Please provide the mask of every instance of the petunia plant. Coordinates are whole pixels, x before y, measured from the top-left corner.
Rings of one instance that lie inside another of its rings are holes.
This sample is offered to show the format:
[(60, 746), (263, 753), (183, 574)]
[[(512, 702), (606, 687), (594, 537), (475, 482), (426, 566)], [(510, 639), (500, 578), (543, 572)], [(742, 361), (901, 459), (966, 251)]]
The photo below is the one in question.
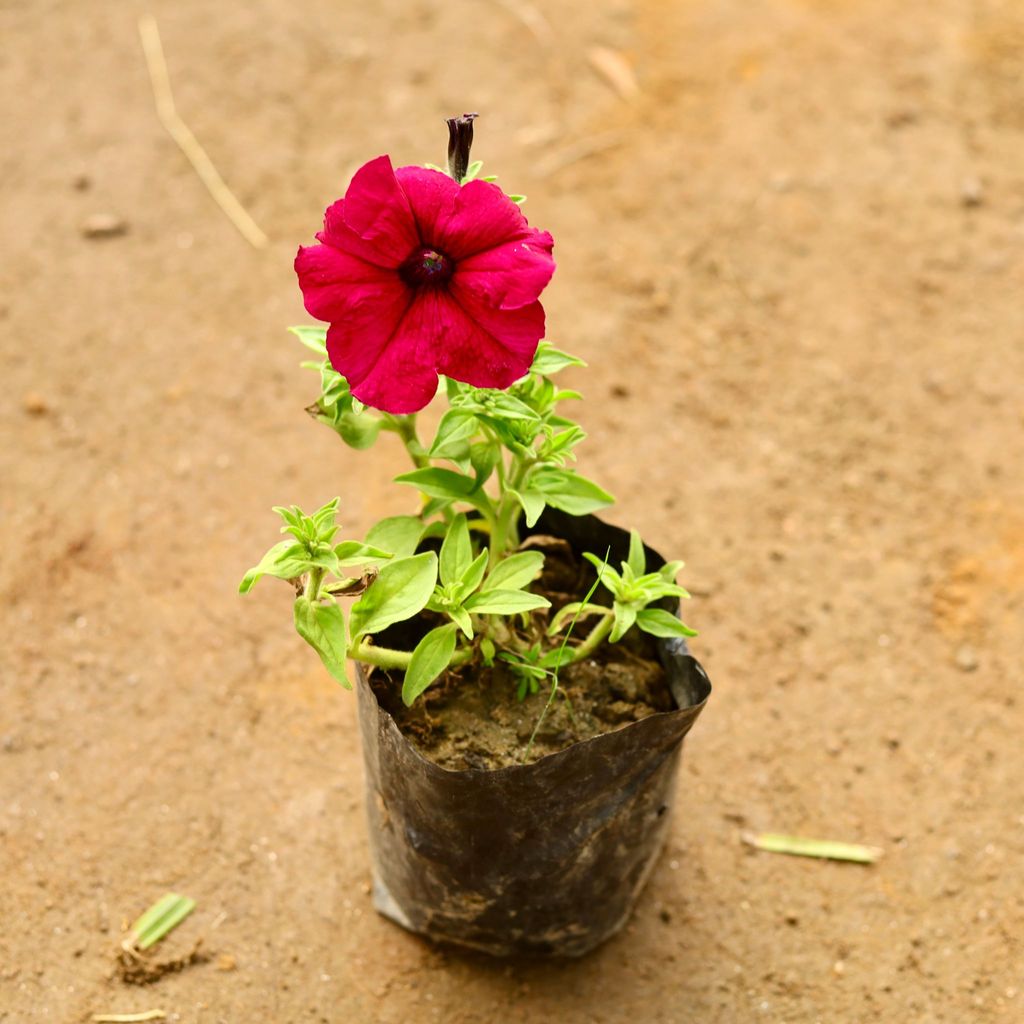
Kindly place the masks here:
[[(521, 547), (523, 527), (533, 528), (547, 506), (581, 517), (611, 505), (611, 494), (575, 470), (576, 448), (586, 435), (561, 408), (581, 395), (556, 384), (558, 372), (583, 362), (542, 339), (546, 322), (539, 298), (554, 272), (552, 236), (528, 225), (518, 196), (508, 196), (469, 159), (475, 115), (449, 119), (448, 173), (426, 165), (395, 168), (384, 155), (358, 169), (343, 198), (328, 207), (318, 244), (300, 248), (294, 264), (307, 311), (325, 324), (290, 328), (317, 359), (303, 363), (319, 374), (320, 394), (308, 411), (355, 449), (369, 449), (384, 432), (398, 436), (413, 466), (395, 479), (420, 493), (416, 512), (378, 521), (361, 540), (345, 539), (336, 521), (339, 498), (308, 515), (296, 506), (277, 508), (285, 535), (245, 576), (239, 589), (246, 593), (262, 575), (287, 580), (295, 586), (294, 625), (336, 679), (347, 687), (346, 658), (403, 674), (402, 699), (409, 705), (450, 666), (506, 662), (518, 679), (520, 697), (566, 665), (590, 656), (605, 642), (616, 643), (634, 628), (658, 637), (695, 635), (675, 616), (658, 606), (667, 597), (688, 597), (676, 580), (680, 561), (647, 572), (643, 546), (634, 530), (627, 560), (613, 568), (604, 552), (587, 552), (598, 579), (587, 598), (556, 609), (534, 589), (544, 567), (544, 551)], [(409, 651), (388, 646), (378, 639), (387, 628), (414, 620), (416, 641)], [(416, 415), (439, 393), (447, 404), (431, 437), (422, 438)], [(585, 619), (588, 629), (579, 640), (574, 627)], [(346, 617), (341, 600), (354, 597)]]

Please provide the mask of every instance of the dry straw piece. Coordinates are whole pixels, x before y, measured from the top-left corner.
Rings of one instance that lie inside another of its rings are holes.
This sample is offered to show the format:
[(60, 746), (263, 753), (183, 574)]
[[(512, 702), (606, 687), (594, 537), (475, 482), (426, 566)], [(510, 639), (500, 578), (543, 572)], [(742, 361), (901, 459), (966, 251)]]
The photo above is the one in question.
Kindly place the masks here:
[(264, 248), (268, 243), (268, 238), (233, 194), (192, 132), (178, 114), (175, 105), (157, 23), (151, 15), (140, 17), (138, 25), (141, 40), (154, 94), (158, 118), (172, 138), (179, 146), (214, 199), (242, 235), (256, 248)]

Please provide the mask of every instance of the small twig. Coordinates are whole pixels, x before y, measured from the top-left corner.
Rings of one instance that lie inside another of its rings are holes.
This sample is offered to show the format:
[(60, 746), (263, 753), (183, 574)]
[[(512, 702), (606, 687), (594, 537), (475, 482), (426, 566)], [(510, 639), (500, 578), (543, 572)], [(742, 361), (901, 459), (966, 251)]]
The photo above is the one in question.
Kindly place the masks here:
[(549, 22), (539, 9), (526, 0), (494, 0), (497, 4), (522, 24), (533, 37), (543, 51), (549, 51), (553, 45), (553, 33)]
[(575, 163), (621, 145), (625, 141), (620, 131), (612, 131), (589, 137), (566, 146), (538, 162), (536, 166), (536, 173), (539, 178), (547, 178)]
[(267, 246), (268, 238), (233, 194), (189, 128), (177, 113), (157, 24), (153, 16), (147, 15), (140, 18), (138, 25), (143, 49), (152, 85), (159, 120), (187, 158), (213, 198), (247, 241), (257, 249)]
[(745, 832), (740, 835), (743, 842), (763, 851), (799, 856), (847, 861), (866, 864), (873, 864), (882, 856), (884, 851), (878, 847), (827, 840), (822, 840), (771, 833), (754, 834)]
[(158, 1008), (152, 1010), (130, 1014), (95, 1014), (90, 1018), (94, 1022), (108, 1024), (133, 1024), (133, 1022), (141, 1022), (166, 1019), (166, 1013)]
[(630, 100), (639, 95), (640, 89), (631, 66), (620, 52), (607, 47), (599, 46), (591, 48), (588, 52), (588, 59), (591, 65), (624, 100)]

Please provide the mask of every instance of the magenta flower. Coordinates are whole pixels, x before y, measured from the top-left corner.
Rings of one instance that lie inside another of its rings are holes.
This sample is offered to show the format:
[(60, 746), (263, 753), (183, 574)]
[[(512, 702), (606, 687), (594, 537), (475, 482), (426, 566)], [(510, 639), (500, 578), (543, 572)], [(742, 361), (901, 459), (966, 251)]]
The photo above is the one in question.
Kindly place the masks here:
[(308, 313), (330, 323), (326, 345), (332, 366), (347, 379), (353, 395), (365, 404), (392, 413), (409, 413), (423, 408), (435, 394), (439, 373), (478, 387), (505, 388), (527, 373), (544, 330), (544, 311), (537, 299), (554, 272), (551, 234), (531, 228), (518, 207), (496, 185), (476, 180), (460, 185), (443, 173), (411, 165), (394, 170), (388, 157), (382, 155), (357, 170), (345, 195), (327, 209), (318, 245), (300, 247), (294, 264)]

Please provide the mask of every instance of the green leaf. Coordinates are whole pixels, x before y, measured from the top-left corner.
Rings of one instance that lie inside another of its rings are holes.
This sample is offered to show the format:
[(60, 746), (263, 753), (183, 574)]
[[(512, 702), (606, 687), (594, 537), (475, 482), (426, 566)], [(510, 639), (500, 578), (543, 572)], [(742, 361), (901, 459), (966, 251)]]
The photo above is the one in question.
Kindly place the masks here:
[(527, 196), (520, 194), (514, 194), (507, 197), (517, 205), (521, 205), (527, 200)]
[(402, 689), (402, 700), (408, 707), (418, 698), (448, 666), (454, 652), (456, 643), (456, 626), (452, 623), (434, 628), (421, 639), (412, 653), (409, 666), (406, 671)]
[(636, 621), (640, 629), (649, 634), (660, 638), (679, 637), (692, 637), (698, 635), (696, 631), (689, 628), (676, 616), (664, 609), (654, 608), (645, 608), (638, 613)]
[(605, 606), (596, 604), (580, 602), (573, 602), (558, 610), (552, 618), (547, 631), (548, 636), (552, 636), (559, 632), (565, 625), (574, 620), (596, 614), (602, 614), (607, 613), (609, 609)]
[(596, 567), (600, 582), (615, 594), (622, 587), (622, 579), (618, 572), (617, 572), (608, 565), (606, 560), (601, 559), (589, 552), (584, 552), (583, 557)]
[(519, 503), (523, 509), (525, 522), (527, 526), (532, 528), (536, 523), (543, 512), (546, 504), (545, 496), (538, 491), (528, 488), (522, 491), (510, 489), (508, 491)]
[(468, 441), (481, 429), (478, 420), (472, 412), (457, 407), (445, 412), (439, 423), (435, 437), (428, 454), (432, 458), (460, 458), (468, 449)]
[(383, 420), (364, 414), (359, 414), (343, 409), (341, 402), (333, 407), (333, 412), (321, 414), (316, 418), (333, 428), (348, 446), (356, 450), (365, 450), (373, 445), (383, 425)]
[(635, 529), (630, 531), (630, 539), (627, 563), (637, 578), (644, 574), (646, 566), (646, 558), (643, 543), (638, 532)]
[(614, 503), (614, 498), (595, 483), (571, 470), (553, 467), (541, 467), (530, 479), (530, 488), (542, 494), (546, 502), (554, 507), (573, 515), (579, 516), (591, 513)]
[(489, 551), (485, 547), (463, 573), (460, 582), (459, 591), (464, 598), (475, 591), (480, 585), (486, 570), (489, 555)]
[(338, 544), (334, 549), (338, 567), (375, 563), (382, 560), (389, 560), (394, 553), (357, 541), (345, 541)]
[(247, 571), (239, 586), (239, 593), (248, 593), (257, 580), (265, 575), (287, 580), (301, 576), (313, 566), (306, 547), (302, 544), (289, 539), (277, 543), (266, 553), (258, 564)]
[(614, 643), (618, 642), (622, 637), (633, 625), (637, 618), (637, 609), (631, 605), (615, 602), (613, 606), (614, 620), (613, 628), (609, 637), (609, 642)]
[(474, 594), (464, 603), (464, 607), (475, 614), (516, 614), (550, 606), (550, 602), (543, 597), (520, 590), (497, 589)]
[(758, 849), (770, 852), (817, 858), (838, 860), (866, 864), (876, 863), (884, 853), (883, 848), (831, 840), (824, 840), (773, 833), (750, 834), (742, 833), (741, 840)]
[(473, 636), (473, 630), (472, 621), (469, 613), (464, 607), (453, 607), (445, 609), (446, 614), (456, 623), (466, 637), (471, 640)]
[(411, 618), (423, 609), (432, 594), (437, 578), (437, 558), (434, 552), (426, 552), (392, 561), (382, 567), (377, 577), (351, 609), (351, 629), (353, 641), (366, 634), (379, 632), (396, 622)]
[(474, 478), (450, 470), (439, 468), (424, 468), (400, 475), (394, 479), (398, 482), (405, 482), (417, 487), (421, 492), (432, 498), (464, 500), (476, 490), (477, 484)]
[(466, 410), (496, 422), (506, 420), (516, 421), (521, 420), (536, 422), (540, 420), (539, 414), (527, 404), (507, 391), (474, 388), (458, 397), (456, 408)]
[(538, 346), (531, 368), (531, 372), (543, 376), (548, 376), (570, 366), (587, 366), (584, 361), (559, 349), (547, 342), (542, 341)]
[(500, 448), (493, 442), (487, 441), (471, 445), (469, 451), (470, 461), (475, 477), (476, 486), (480, 487), (489, 479), (501, 457)]
[(472, 550), (466, 516), (458, 513), (453, 519), (449, 526), (440, 550), (439, 565), (440, 584), (447, 586), (460, 581), (473, 560)]
[(164, 937), (193, 911), (196, 905), (195, 900), (175, 893), (167, 893), (151, 906), (135, 921), (122, 944), (125, 949), (146, 950)]
[(347, 644), (344, 615), (340, 607), (332, 600), (328, 602), (311, 602), (304, 594), (296, 599), (294, 607), (294, 622), (297, 632), (318, 654), (330, 674), (346, 688), (351, 689), (345, 670)]
[(370, 529), (365, 538), (366, 544), (392, 553), (395, 558), (407, 557), (415, 553), (417, 547), (424, 533), (425, 527), (423, 520), (416, 516), (393, 516), (381, 520)]
[(498, 589), (521, 590), (540, 575), (544, 562), (544, 555), (538, 551), (527, 551), (511, 555), (499, 562), (489, 575), (481, 588), (481, 592)]
[(287, 330), (295, 335), (303, 345), (322, 356), (326, 356), (326, 343), (327, 325), (300, 325), (288, 327)]

